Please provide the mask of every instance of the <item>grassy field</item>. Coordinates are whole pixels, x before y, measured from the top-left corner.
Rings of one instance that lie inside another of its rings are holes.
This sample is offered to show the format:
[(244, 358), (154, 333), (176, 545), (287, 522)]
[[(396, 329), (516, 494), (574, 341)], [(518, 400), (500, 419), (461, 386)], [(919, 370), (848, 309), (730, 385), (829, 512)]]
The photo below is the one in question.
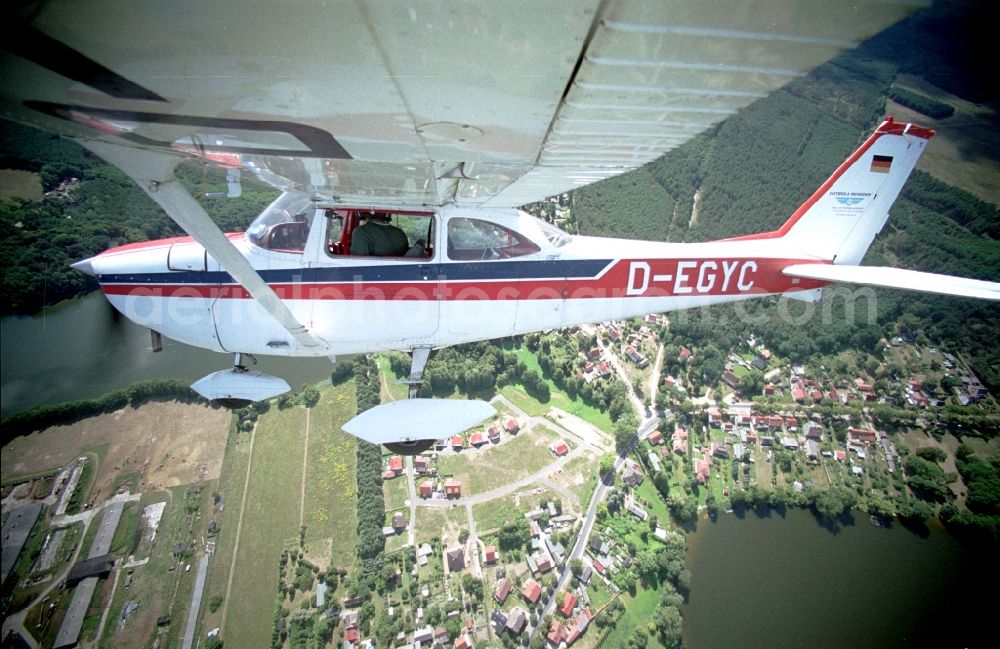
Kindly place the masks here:
[(385, 501), (385, 509), (388, 511), (404, 507), (408, 498), (408, 493), (407, 480), (405, 474), (390, 480), (383, 481), (383, 493)]
[[(172, 551), (177, 544), (190, 543), (202, 537), (209, 518), (206, 514), (212, 511), (212, 494), (216, 486), (214, 481), (203, 483), (199, 498), (192, 501), (198, 504), (198, 512), (188, 512), (186, 495), (189, 486), (181, 486), (157, 492), (157, 497), (142, 505), (166, 500), (167, 504), (158, 527), (155, 540), (151, 543), (146, 532), (135, 553), (136, 558), (149, 558), (148, 563), (135, 568), (130, 575), (123, 574), (114, 597), (100, 646), (115, 649), (150, 644), (156, 632), (155, 619), (161, 615), (170, 615), (174, 623), (161, 630), (160, 644), (164, 646), (179, 645), (190, 604), (192, 591), (196, 577), (195, 565), (197, 560), (193, 554), (175, 558)], [(123, 625), (120, 621), (123, 608), (130, 601), (139, 602), (139, 607)], [(133, 516), (137, 523), (140, 512), (132, 513), (126, 507), (118, 533), (132, 526), (128, 519)], [(123, 538), (116, 532), (116, 543)], [(192, 565), (192, 570), (186, 571), (186, 565)]]
[(380, 355), (375, 358), (382, 380), (381, 398), (383, 402), (399, 400), (408, 398), (408, 386), (396, 383), (397, 380), (404, 377), (398, 377), (393, 373), (388, 359)]
[(0, 173), (0, 199), (10, 197), (17, 197), (35, 201), (41, 200), (43, 196), (41, 183), (37, 174), (29, 171), (2, 169)]
[[(302, 477), (306, 411), (299, 406), (283, 410), (273, 408), (258, 420), (243, 521), (231, 591), (239, 596), (239, 605), (227, 607), (225, 623), (225, 642), (233, 646), (258, 646), (270, 637), (278, 571), (278, 559), (284, 545), (296, 542), (299, 530), (300, 486)], [(216, 585), (212, 584), (211, 594), (217, 591)]]
[(481, 532), (499, 527), (511, 519), (512, 515), (521, 515), (525, 512), (536, 507), (541, 503), (561, 499), (558, 494), (547, 488), (533, 487), (524, 489), (508, 496), (473, 506), (473, 515), (477, 528), (477, 532)]
[[(628, 647), (628, 639), (635, 628), (646, 627), (659, 607), (660, 595), (657, 591), (640, 587), (633, 598), (624, 590), (620, 597), (624, 607), (624, 612), (613, 629), (608, 633), (602, 647)], [(658, 641), (656, 635), (651, 634), (645, 649), (655, 649), (662, 646)]]
[(416, 517), (415, 540), (418, 543), (440, 537), (443, 531), (449, 535), (448, 544), (456, 542), (460, 530), (468, 528), (468, 521), (465, 507), (418, 507)]
[(598, 456), (591, 451), (585, 450), (578, 456), (566, 464), (561, 471), (554, 479), (559, 484), (571, 490), (578, 498), (581, 510), (585, 509), (589, 503), (591, 496), (596, 485), (598, 469)]
[(514, 349), (518, 360), (541, 375), (549, 386), (551, 394), (550, 400), (545, 404), (540, 404), (526, 393), (522, 386), (506, 386), (500, 391), (515, 404), (530, 415), (544, 415), (550, 407), (556, 407), (579, 417), (606, 432), (611, 432), (613, 428), (612, 422), (607, 414), (583, 402), (578, 396), (572, 399), (557, 387), (551, 379), (544, 377), (535, 355), (529, 350), (521, 345)]
[(550, 429), (535, 426), (531, 431), (523, 432), (501, 445), (493, 447), (487, 446), (479, 450), (469, 449), (459, 454), (443, 453), (438, 457), (438, 470), (440, 475), (452, 475), (463, 483), (463, 495), (472, 495), (508, 484), (538, 471), (556, 459), (547, 446), (558, 438)]
[(322, 386), (320, 402), (313, 408), (310, 417), (310, 428), (304, 511), (306, 529), (306, 547), (312, 555), (316, 543), (331, 543), (331, 553), (324, 553), (337, 566), (346, 566), (353, 561), (356, 542), (356, 438), (342, 431), (340, 425), (355, 415), (357, 408), (353, 381), (341, 386)]

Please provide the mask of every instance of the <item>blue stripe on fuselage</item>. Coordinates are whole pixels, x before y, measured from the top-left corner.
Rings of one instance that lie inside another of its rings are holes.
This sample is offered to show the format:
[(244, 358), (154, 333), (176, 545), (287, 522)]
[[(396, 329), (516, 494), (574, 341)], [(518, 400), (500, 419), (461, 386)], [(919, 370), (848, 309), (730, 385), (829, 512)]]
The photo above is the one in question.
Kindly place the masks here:
[[(267, 284), (300, 283), (387, 282), (419, 283), (425, 281), (426, 269), (436, 270), (442, 279), (454, 281), (484, 281), (563, 278), (576, 279), (594, 278), (614, 260), (569, 260), (454, 262), (439, 263), (429, 262), (407, 262), (385, 265), (257, 270)], [(206, 272), (190, 271), (171, 271), (159, 273), (114, 274), (101, 275), (99, 282), (103, 284), (173, 284), (210, 285), (235, 283), (228, 273), (221, 271)]]

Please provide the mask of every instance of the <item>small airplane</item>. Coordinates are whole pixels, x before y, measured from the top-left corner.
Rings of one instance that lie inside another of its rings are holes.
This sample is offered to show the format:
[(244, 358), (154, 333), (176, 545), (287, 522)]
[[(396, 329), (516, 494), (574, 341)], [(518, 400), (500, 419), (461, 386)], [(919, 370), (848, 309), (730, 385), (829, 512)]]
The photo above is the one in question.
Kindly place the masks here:
[[(311, 7), (316, 16), (295, 25), (296, 38), (288, 38), (286, 8), (263, 4), (253, 17), (163, 10), (158, 3), (142, 0), (123, 12), (121, 24), (104, 21), (101, 2), (86, 3), (91, 10), (19, 12), (10, 19), (29, 38), (5, 43), (3, 105), (6, 115), (74, 138), (133, 178), (191, 236), (119, 246), (72, 266), (97, 278), (111, 305), (155, 334), (234, 356), (233, 368), (211, 374), (192, 386), (207, 399), (262, 400), (289, 390), (287, 382), (246, 368), (244, 355), (327, 356), (403, 349), (412, 355), (410, 399), (370, 408), (343, 427), (350, 433), (404, 453), (420, 453), (439, 438), (467, 429), (495, 412), (483, 401), (415, 399), (430, 352), (439, 347), (579, 324), (775, 295), (814, 301), (832, 281), (1000, 300), (1000, 284), (908, 270), (858, 266), (934, 131), (887, 118), (779, 230), (705, 243), (648, 242), (570, 235), (516, 207), (636, 168), (909, 13), (906, 3), (853, 2), (850, 19), (825, 0), (800, 0), (814, 20), (799, 25), (785, 12), (717, 11), (711, 2), (676, 10), (625, 0), (544, 5), (439, 3), (408, 8), (388, 1)], [(231, 196), (239, 195), (241, 173), (250, 173), (283, 191), (243, 233), (223, 234), (173, 175), (178, 162), (192, 158), (228, 169)], [(390, 257), (350, 254), (356, 231), (374, 214), (403, 231), (408, 245)]]

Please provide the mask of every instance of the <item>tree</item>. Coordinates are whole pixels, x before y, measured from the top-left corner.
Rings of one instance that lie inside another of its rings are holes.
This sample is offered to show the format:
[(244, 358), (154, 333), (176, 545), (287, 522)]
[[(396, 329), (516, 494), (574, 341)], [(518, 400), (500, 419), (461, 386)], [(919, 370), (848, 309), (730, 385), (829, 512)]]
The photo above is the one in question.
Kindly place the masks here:
[(681, 645), (681, 638), (683, 627), (683, 621), (679, 611), (675, 606), (662, 607), (658, 610), (654, 619), (654, 624), (661, 644), (668, 649), (679, 649)]

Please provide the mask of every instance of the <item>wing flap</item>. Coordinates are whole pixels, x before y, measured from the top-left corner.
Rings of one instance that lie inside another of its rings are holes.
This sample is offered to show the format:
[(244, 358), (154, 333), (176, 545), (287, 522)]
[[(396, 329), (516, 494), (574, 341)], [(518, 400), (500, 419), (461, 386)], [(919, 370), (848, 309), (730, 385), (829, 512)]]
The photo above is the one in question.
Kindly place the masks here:
[(972, 279), (954, 276), (888, 267), (877, 267), (819, 264), (795, 264), (782, 269), (782, 274), (793, 277), (898, 289), (990, 300), (1000, 300), (1000, 283)]

